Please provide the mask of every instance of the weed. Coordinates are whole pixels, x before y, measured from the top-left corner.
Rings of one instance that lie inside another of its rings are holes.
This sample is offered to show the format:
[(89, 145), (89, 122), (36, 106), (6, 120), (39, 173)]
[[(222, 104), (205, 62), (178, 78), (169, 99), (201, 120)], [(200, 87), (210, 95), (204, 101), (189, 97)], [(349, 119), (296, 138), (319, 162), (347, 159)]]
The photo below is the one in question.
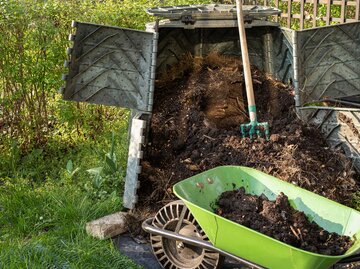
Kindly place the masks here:
[(76, 173), (77, 172), (79, 171), (79, 167), (75, 168), (74, 168), (72, 160), (69, 160), (67, 163), (66, 167), (66, 171), (71, 179)]
[(99, 157), (99, 163), (97, 167), (90, 168), (86, 171), (90, 174), (92, 180), (84, 185), (87, 192), (92, 198), (101, 199), (109, 195), (114, 196), (118, 195), (119, 190), (123, 189), (123, 180), (125, 172), (120, 165), (117, 160), (116, 149), (116, 143), (115, 134), (116, 133), (112, 132), (111, 143), (111, 147), (109, 152), (102, 151), (95, 151)]

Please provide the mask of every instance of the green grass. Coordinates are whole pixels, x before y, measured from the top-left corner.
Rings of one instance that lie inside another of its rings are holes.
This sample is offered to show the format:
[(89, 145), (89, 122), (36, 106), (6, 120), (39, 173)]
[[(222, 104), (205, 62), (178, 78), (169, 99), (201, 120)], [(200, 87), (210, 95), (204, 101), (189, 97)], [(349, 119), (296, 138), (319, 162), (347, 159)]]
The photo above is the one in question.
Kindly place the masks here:
[[(90, 137), (85, 128), (68, 136), (54, 134), (44, 147), (35, 149), (25, 154), (14, 145), (1, 153), (0, 194), (0, 268), (137, 268), (138, 266), (126, 258), (115, 248), (110, 240), (102, 241), (91, 237), (86, 234), (85, 227), (86, 222), (122, 210), (122, 193), (127, 152), (127, 120), (128, 114), (119, 109), (118, 116), (105, 126), (102, 132), (97, 132), (95, 137)], [(116, 158), (117, 172), (112, 171), (107, 167), (106, 154), (113, 147)], [(86, 171), (95, 167), (104, 167), (103, 171), (100, 176), (100, 181)], [(67, 165), (70, 159), (73, 167)]]
[(59, 183), (55, 184), (46, 184), (36, 187), (31, 187), (25, 182), (18, 181), (14, 183), (4, 182), (0, 189), (2, 194), (0, 198), (1, 209), (0, 228), (0, 268), (136, 268), (136, 265), (125, 258), (115, 249), (110, 240), (101, 241), (88, 236), (84, 229), (86, 222), (116, 211), (121, 210), (121, 199), (117, 196), (109, 196), (96, 202), (76, 185)]

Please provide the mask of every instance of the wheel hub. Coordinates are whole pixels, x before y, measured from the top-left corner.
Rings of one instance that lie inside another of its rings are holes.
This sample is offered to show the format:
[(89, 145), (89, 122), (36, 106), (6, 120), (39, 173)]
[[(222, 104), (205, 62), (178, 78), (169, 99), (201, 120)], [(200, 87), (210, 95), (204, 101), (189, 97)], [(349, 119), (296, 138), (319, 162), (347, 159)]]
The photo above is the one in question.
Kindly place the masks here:
[[(166, 255), (172, 259), (172, 260), (178, 267), (183, 268), (191, 267), (192, 268), (197, 267), (201, 262), (204, 255), (203, 248), (194, 246), (184, 243), (181, 241), (173, 240), (166, 238), (162, 238), (162, 242), (164, 249)], [(185, 222), (187, 223), (183, 223), (178, 233), (181, 235), (200, 238), (201, 236), (197, 230), (196, 226), (191, 223)], [(178, 223), (176, 219), (165, 226), (166, 231), (167, 230), (175, 231), (176, 224)]]
[[(163, 268), (176, 269), (204, 268), (202, 269), (218, 268), (222, 259), (218, 253), (203, 249), (200, 247), (194, 246), (175, 239), (171, 239), (160, 236), (151, 235), (151, 244), (153, 248), (153, 251), (160, 264)], [(154, 219), (152, 224), (157, 227), (189, 237), (193, 237), (208, 241), (207, 237), (190, 212), (183, 203), (182, 201), (175, 201), (168, 204), (158, 211)], [(181, 218), (181, 223), (178, 222)]]

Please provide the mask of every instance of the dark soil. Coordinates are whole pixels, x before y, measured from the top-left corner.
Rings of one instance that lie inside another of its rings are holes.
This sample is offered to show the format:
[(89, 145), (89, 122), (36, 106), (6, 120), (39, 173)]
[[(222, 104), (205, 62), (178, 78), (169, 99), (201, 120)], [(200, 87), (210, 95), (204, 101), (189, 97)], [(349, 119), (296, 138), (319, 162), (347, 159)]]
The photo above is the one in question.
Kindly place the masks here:
[(326, 255), (342, 255), (354, 244), (349, 236), (341, 236), (335, 233), (329, 233), (314, 222), (310, 222), (304, 213), (296, 210), (290, 206), (287, 196), (282, 193), (277, 197), (275, 201), (270, 201), (265, 195), (258, 196), (246, 194), (244, 187), (238, 190), (228, 191), (221, 194), (217, 202), (218, 206), (216, 213), (226, 218), (269, 236), (285, 243), (304, 250)]
[(179, 64), (158, 78), (156, 85), (153, 114), (150, 127), (148, 144), (145, 149), (140, 178), (139, 202), (138, 207), (145, 207), (155, 210), (176, 197), (172, 193), (172, 184), (205, 170), (222, 165), (241, 165), (252, 167), (343, 204), (351, 206), (353, 194), (359, 189), (354, 179), (354, 171), (342, 152), (329, 149), (319, 131), (303, 124), (297, 117), (294, 111), (294, 92), (291, 87), (268, 77), (257, 69), (252, 68), (252, 74), (259, 121), (267, 121), (270, 125), (270, 140), (242, 138), (239, 129), (240, 124), (248, 122), (246, 98), (240, 59), (233, 57), (227, 57), (213, 54), (204, 59), (188, 57)]

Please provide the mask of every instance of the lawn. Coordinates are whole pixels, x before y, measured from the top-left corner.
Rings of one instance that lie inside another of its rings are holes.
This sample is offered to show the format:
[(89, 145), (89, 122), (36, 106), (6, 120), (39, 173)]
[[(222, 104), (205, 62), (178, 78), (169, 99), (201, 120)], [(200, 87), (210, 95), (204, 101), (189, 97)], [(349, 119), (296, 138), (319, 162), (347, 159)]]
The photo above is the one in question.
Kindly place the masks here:
[[(2, 175), (0, 182), (0, 268), (138, 268), (135, 264), (123, 256), (113, 245), (111, 240), (102, 241), (91, 237), (85, 233), (85, 226), (86, 222), (123, 209), (121, 195), (122, 190), (127, 150), (127, 111), (118, 110), (119, 119), (112, 127), (113, 131), (105, 130), (93, 140), (85, 134), (74, 135), (72, 143), (61, 141), (61, 136), (55, 136), (41, 149), (35, 149), (24, 155), (15, 146), (9, 154), (2, 154)], [(112, 159), (116, 161), (117, 171), (111, 171), (108, 158), (113, 147)]]
[(63, 101), (57, 92), (62, 83), (61, 74), (68, 72), (62, 64), (66, 58), (66, 50), (71, 44), (68, 40), (72, 20), (139, 29), (144, 29), (145, 23), (154, 19), (145, 13), (145, 7), (165, 5), (201, 3), (210, 1), (157, 0), (123, 1), (108, 0), (104, 1), (83, 0), (79, 1), (65, 0), (9, 0), (0, 2), (0, 127), (0, 268), (137, 268), (138, 266), (121, 254), (114, 246), (111, 240), (96, 240), (85, 233), (85, 222), (122, 210), (122, 195), (126, 165), (128, 140), (127, 130), (129, 111), (123, 109), (67, 102)]

